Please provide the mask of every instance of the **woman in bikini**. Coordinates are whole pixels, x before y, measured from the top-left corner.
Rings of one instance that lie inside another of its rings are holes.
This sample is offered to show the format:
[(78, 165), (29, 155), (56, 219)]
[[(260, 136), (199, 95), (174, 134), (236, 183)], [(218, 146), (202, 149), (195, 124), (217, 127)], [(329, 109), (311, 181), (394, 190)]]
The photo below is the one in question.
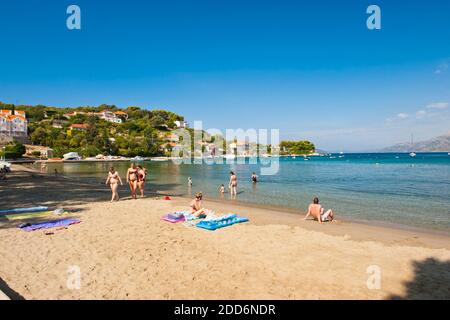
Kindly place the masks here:
[(196, 217), (200, 217), (201, 218), (206, 217), (207, 213), (207, 211), (206, 209), (202, 207), (202, 192), (198, 192), (195, 197), (195, 198), (191, 203), (190, 205), (191, 209), (191, 214)]
[(231, 198), (236, 197), (237, 193), (237, 177), (233, 171), (231, 171), (230, 174), (229, 189), (230, 187)]
[(138, 198), (136, 196), (136, 192), (138, 185), (138, 171), (134, 163), (132, 163), (127, 171), (127, 183), (129, 183), (131, 194), (132, 198), (134, 199)]
[(115, 171), (114, 167), (110, 167), (110, 169), (108, 173), (107, 179), (105, 184), (108, 185), (109, 183), (112, 192), (112, 196), (111, 201), (112, 203), (114, 200), (118, 201), (119, 199), (118, 188), (118, 184), (119, 182), (122, 186), (123, 185), (122, 181), (117, 171)]
[(145, 181), (147, 172), (145, 168), (144, 168), (140, 165), (137, 166), (138, 174), (138, 182), (137, 184), (141, 194), (142, 199), (144, 196)]

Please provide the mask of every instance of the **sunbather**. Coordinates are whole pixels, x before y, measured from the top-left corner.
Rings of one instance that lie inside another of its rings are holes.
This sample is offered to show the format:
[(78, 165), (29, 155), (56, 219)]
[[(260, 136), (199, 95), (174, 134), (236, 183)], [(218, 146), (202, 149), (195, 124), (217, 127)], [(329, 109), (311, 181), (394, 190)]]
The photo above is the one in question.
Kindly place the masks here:
[(202, 207), (202, 192), (198, 192), (196, 195), (195, 199), (192, 201), (190, 205), (191, 209), (191, 214), (196, 217), (202, 218), (207, 216), (208, 210)]
[(304, 219), (306, 220), (310, 215), (314, 217), (314, 219), (316, 219), (321, 223), (327, 221), (332, 221), (334, 217), (333, 211), (330, 209), (325, 212), (324, 208), (319, 204), (319, 200), (316, 196), (313, 200), (313, 203), (309, 205), (307, 214), (306, 215)]

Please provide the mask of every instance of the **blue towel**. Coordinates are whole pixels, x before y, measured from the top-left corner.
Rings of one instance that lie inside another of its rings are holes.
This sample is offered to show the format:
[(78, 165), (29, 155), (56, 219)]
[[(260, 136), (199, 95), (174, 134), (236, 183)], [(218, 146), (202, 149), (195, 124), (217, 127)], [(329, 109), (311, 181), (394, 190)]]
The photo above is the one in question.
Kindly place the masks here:
[(239, 216), (235, 214), (229, 214), (222, 217), (217, 218), (209, 220), (203, 220), (196, 224), (197, 227), (202, 228), (213, 231), (214, 230), (225, 227), (233, 225), (233, 224), (245, 222), (249, 221), (249, 219), (248, 218)]
[(67, 219), (62, 219), (58, 220), (50, 221), (34, 224), (26, 224), (18, 227), (25, 231), (32, 231), (40, 229), (45, 229), (57, 227), (61, 227), (79, 223), (81, 222), (80, 220), (71, 218), (65, 218)]
[(0, 214), (21, 213), (22, 213), (46, 211), (48, 210), (48, 207), (43, 206), (39, 206), (37, 207), (24, 208), (8, 209), (0, 210)]

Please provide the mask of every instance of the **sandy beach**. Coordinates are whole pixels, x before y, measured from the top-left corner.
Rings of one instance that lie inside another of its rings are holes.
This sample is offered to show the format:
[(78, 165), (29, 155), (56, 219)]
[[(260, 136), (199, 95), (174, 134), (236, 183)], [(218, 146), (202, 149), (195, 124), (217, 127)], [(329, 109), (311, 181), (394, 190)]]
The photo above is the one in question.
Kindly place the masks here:
[[(43, 175), (16, 165), (7, 182), (0, 183), (0, 208), (46, 205), (52, 208), (62, 207), (70, 212), (70, 216), (79, 217), (82, 222), (64, 229), (56, 230), (49, 236), (42, 230), (26, 232), (17, 228), (18, 221), (10, 221), (0, 216), (0, 280), (24, 299), (419, 299), (450, 299), (450, 235), (341, 221), (321, 225), (313, 221), (302, 221), (302, 215), (273, 208), (268, 209), (230, 202), (204, 201), (205, 206), (215, 210), (217, 214), (236, 213), (250, 218), (249, 222), (213, 231), (164, 222), (159, 219), (165, 213), (187, 209), (188, 199), (174, 196), (171, 201), (163, 200), (162, 193), (137, 200), (130, 199), (125, 186), (120, 189), (122, 201), (109, 203), (110, 191), (105, 185), (96, 185), (59, 176)], [(80, 288), (74, 288), (67, 284), (74, 269), (80, 271)], [(374, 270), (380, 277), (379, 287), (373, 285)], [(41, 222), (43, 218), (35, 218), (32, 222)]]

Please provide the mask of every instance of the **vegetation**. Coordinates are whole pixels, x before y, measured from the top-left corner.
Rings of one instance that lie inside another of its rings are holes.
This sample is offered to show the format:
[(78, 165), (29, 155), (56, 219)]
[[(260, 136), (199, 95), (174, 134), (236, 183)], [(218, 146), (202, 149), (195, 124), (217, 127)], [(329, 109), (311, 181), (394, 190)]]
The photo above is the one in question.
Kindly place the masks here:
[(0, 157), (3, 157), (7, 159), (16, 159), (21, 157), (26, 151), (24, 145), (20, 143), (12, 143), (5, 146), (1, 149), (0, 153)]
[[(175, 126), (175, 120), (183, 121), (183, 117), (171, 112), (163, 110), (146, 110), (133, 106), (124, 109), (120, 109), (113, 105), (101, 105), (97, 107), (59, 108), (40, 105), (36, 106), (13, 105), (0, 103), (0, 109), (21, 110), (25, 111), (29, 122), (28, 126), (30, 139), (33, 144), (46, 146), (52, 148), (55, 157), (59, 157), (68, 152), (77, 152), (83, 156), (94, 156), (99, 154), (110, 155), (117, 155), (130, 157), (137, 156), (153, 156), (164, 155), (166, 151), (164, 138)], [(81, 114), (68, 118), (63, 115), (74, 111), (91, 112), (100, 112), (104, 110), (126, 112), (129, 118), (121, 123), (112, 123), (93, 115)], [(86, 124), (86, 129), (70, 129), (71, 124)]]
[(301, 155), (310, 154), (314, 152), (315, 148), (314, 144), (309, 141), (281, 141), (280, 146), (280, 153), (283, 154)]

